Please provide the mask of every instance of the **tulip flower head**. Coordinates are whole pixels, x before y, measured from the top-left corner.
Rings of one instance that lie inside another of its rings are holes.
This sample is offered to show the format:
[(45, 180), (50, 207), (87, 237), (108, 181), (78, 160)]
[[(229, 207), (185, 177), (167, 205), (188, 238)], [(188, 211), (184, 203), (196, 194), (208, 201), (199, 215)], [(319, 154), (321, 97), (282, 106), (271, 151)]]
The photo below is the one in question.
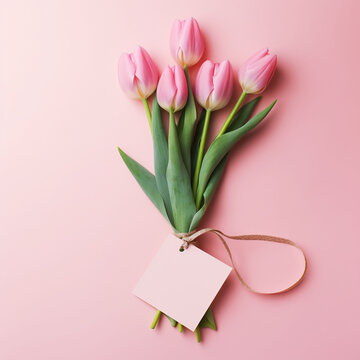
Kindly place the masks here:
[(158, 85), (157, 94), (157, 98), (158, 102), (161, 107), (169, 112), (171, 110), (175, 112), (182, 109), (185, 105), (187, 101), (188, 92), (187, 83), (185, 75), (183, 68), (179, 64), (172, 67), (168, 66), (161, 75)]
[(190, 67), (198, 62), (203, 54), (204, 50), (204, 43), (201, 35), (199, 26), (197, 22), (194, 18), (192, 18), (185, 20), (176, 20), (173, 25), (171, 32), (170, 41), (170, 47), (171, 53), (176, 62), (182, 66), (182, 67), (186, 66)]
[(130, 97), (136, 99), (143, 100), (147, 98), (155, 91), (158, 80), (158, 71), (154, 63), (146, 50), (139, 46), (137, 46), (132, 54), (125, 53), (121, 55), (118, 64), (118, 77), (120, 85), (124, 92)]
[(276, 68), (277, 60), (276, 55), (270, 55), (267, 48), (260, 51), (247, 60), (239, 69), (239, 80), (242, 88), (245, 93), (250, 94), (257, 94), (261, 93), (265, 90), (274, 74)]
[(217, 110), (226, 106), (230, 100), (232, 94), (233, 82), (233, 74), (231, 65), (228, 60), (223, 61), (220, 63), (214, 63), (207, 59), (201, 66), (196, 77), (195, 90), (195, 96), (200, 105), (207, 110)]

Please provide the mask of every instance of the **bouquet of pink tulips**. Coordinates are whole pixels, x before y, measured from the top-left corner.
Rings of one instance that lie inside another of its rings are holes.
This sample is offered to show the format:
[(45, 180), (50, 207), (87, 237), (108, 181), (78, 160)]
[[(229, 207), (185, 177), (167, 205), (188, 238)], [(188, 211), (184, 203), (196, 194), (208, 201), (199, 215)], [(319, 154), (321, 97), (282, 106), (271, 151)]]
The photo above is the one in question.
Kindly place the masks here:
[[(159, 79), (158, 70), (146, 50), (139, 46), (130, 54), (123, 54), (120, 58), (118, 67), (119, 81), (122, 88), (129, 96), (143, 102), (153, 139), (154, 163), (154, 175), (118, 148), (121, 157), (145, 193), (169, 223), (175, 233), (190, 233), (195, 230), (206, 211), (223, 173), (230, 151), (239, 140), (265, 118), (275, 104), (276, 100), (256, 115), (252, 114), (260, 96), (243, 105), (246, 94), (259, 94), (265, 90), (275, 71), (277, 58), (266, 49), (259, 51), (239, 67), (238, 76), (243, 91), (236, 104), (227, 117), (221, 129), (206, 151), (205, 145), (212, 112), (225, 108), (232, 96), (233, 84), (233, 70), (228, 59), (216, 64), (209, 60), (203, 62), (197, 74), (194, 93), (189, 80), (188, 68), (197, 63), (202, 57), (204, 50), (204, 44), (197, 21), (192, 18), (184, 21), (175, 21), (171, 32), (170, 45), (171, 52), (177, 64), (164, 70)], [(204, 327), (216, 329), (213, 313), (209, 307), (195, 332), (196, 336), (200, 342), (199, 328)], [(167, 135), (164, 129), (161, 108), (168, 113), (169, 129)], [(158, 310), (150, 328), (155, 328), (161, 314)], [(183, 326), (168, 316), (172, 325), (183, 331)], [(193, 94), (202, 109), (199, 116)], [(147, 99), (154, 93), (151, 110)]]

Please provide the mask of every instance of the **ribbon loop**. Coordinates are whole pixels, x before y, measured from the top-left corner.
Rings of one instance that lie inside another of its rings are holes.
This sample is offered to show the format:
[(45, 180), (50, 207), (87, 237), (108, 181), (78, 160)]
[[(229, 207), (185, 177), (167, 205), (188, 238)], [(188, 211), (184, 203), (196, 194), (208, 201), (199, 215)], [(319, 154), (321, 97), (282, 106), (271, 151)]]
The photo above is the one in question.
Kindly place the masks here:
[[(197, 230), (187, 233), (175, 233), (174, 235), (184, 241), (179, 250), (183, 251), (188, 248), (190, 244), (194, 244), (197, 240), (197, 238), (206, 233), (213, 233), (219, 238), (223, 245), (231, 261), (232, 267), (236, 274), (240, 282), (249, 290), (255, 293), (262, 294), (275, 294), (282, 293), (288, 291), (296, 286), (301, 282), (304, 277), (307, 270), (307, 260), (305, 255), (303, 251), (297, 244), (290, 240), (283, 238), (274, 236), (264, 235), (257, 235), (253, 234), (249, 235), (228, 235), (219, 230), (210, 228), (206, 228)], [(264, 292), (258, 291), (249, 286), (241, 276), (234, 263), (231, 251), (224, 237), (234, 240), (260, 241), (264, 241), (288, 245), (294, 247), (300, 251), (304, 259), (304, 269), (299, 279), (288, 287), (279, 291), (271, 292)]]

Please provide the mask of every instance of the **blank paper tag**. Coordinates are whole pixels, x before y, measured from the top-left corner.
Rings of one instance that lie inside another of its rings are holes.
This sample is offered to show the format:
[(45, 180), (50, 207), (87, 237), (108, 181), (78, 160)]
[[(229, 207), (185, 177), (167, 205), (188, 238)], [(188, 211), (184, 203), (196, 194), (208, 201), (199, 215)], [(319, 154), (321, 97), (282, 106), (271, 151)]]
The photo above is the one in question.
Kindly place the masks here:
[(195, 246), (190, 246), (182, 252), (178, 251), (183, 241), (170, 234), (153, 259), (135, 288), (132, 292), (138, 297), (191, 330), (194, 331), (216, 295), (230, 273), (232, 268), (210, 255)]

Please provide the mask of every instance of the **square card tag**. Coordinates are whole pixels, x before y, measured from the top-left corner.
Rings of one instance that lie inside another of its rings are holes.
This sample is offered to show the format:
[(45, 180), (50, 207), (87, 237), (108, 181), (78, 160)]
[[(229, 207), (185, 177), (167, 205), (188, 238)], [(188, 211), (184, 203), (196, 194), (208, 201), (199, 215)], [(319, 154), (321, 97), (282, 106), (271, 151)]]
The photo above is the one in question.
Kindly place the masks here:
[(133, 294), (188, 328), (194, 331), (216, 295), (230, 273), (232, 268), (195, 246), (190, 246), (182, 252), (178, 251), (183, 241), (173, 235), (169, 235), (153, 259), (133, 291)]

